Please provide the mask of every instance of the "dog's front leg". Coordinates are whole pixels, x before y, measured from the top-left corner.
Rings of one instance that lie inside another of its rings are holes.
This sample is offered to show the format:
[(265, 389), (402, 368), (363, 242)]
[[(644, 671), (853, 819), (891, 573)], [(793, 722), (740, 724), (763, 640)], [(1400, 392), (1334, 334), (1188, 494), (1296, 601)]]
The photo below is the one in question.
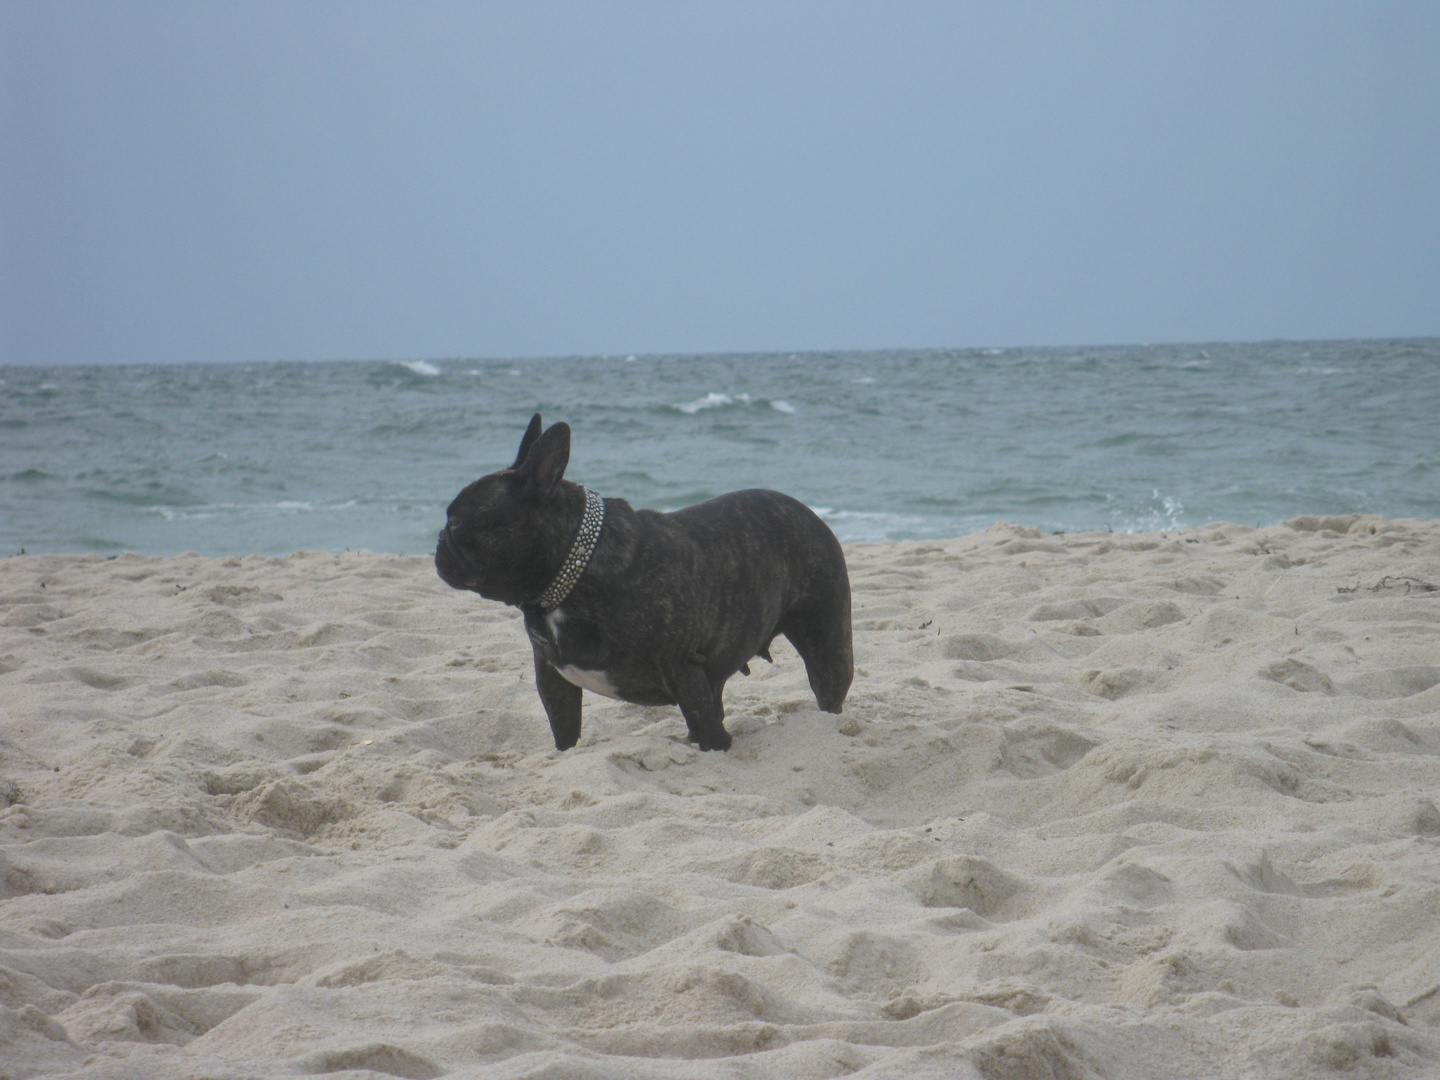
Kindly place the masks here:
[(722, 686), (713, 686), (703, 669), (697, 666), (688, 666), (675, 673), (668, 679), (688, 727), (691, 741), (696, 743), (701, 751), (730, 749), (732, 739), (723, 724)]
[(562, 677), (544, 656), (540, 648), (532, 643), (537, 688), (548, 717), (556, 748), (563, 751), (573, 747), (580, 737), (582, 710), (582, 689)]

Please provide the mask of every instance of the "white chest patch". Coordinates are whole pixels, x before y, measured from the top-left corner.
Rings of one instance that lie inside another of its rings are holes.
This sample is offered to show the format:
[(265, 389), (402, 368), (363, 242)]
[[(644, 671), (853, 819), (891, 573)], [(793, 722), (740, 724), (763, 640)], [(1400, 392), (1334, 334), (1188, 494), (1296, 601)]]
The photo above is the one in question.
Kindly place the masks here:
[(571, 664), (557, 669), (560, 675), (576, 686), (610, 698), (618, 698), (618, 695), (605, 672), (583, 670)]

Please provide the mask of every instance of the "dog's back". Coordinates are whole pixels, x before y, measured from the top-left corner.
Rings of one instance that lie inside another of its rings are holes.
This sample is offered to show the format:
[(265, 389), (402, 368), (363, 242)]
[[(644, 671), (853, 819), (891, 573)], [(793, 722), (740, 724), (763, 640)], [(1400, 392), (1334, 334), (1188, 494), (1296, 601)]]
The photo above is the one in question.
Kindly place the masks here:
[[(729, 493), (664, 515), (703, 551), (703, 575), (725, 593), (744, 598), (753, 605), (754, 629), (741, 649), (749, 648), (747, 655), (730, 658), (732, 672), (752, 656), (766, 654), (771, 640), (778, 633), (789, 639), (803, 658), (819, 706), (826, 711), (839, 712), (853, 677), (853, 658), (850, 587), (843, 551), (832, 531), (812, 510), (797, 500), (777, 491), (751, 489)], [(755, 558), (762, 549), (768, 557)]]

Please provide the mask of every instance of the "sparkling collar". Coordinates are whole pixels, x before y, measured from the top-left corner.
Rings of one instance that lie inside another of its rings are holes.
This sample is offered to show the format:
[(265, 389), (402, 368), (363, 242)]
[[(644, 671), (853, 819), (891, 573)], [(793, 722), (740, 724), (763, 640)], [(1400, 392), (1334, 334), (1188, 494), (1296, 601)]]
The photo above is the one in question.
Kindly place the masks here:
[(586, 501), (583, 518), (568, 556), (554, 579), (534, 603), (547, 613), (558, 607), (568, 596), (588, 565), (598, 540), (603, 525), (605, 514), (604, 500), (601, 496), (587, 488), (583, 488)]

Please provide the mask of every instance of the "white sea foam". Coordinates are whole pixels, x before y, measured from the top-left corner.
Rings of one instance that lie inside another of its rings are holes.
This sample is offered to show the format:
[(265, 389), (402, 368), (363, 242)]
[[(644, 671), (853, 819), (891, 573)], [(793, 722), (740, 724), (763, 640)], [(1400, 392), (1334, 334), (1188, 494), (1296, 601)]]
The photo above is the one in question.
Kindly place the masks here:
[(817, 515), (829, 525), (841, 543), (880, 541), (910, 536), (923, 529), (929, 522), (921, 516), (882, 512), (845, 510), (817, 506), (812, 508)]
[(439, 368), (428, 362), (421, 360), (410, 360), (408, 361), (394, 361), (397, 365), (405, 368), (418, 375), (429, 377), (439, 376), (442, 372)]
[(789, 415), (794, 415), (796, 411), (794, 406), (782, 399), (755, 399), (747, 392), (739, 392), (733, 395), (719, 392), (710, 392), (704, 397), (684, 403), (675, 404), (670, 406), (680, 412), (691, 415), (707, 410), (732, 406), (748, 406), (763, 402), (776, 411)]
[(678, 411), (692, 415), (704, 410), (722, 407), (733, 404), (735, 399), (725, 393), (711, 392), (704, 397), (687, 403), (673, 405)]
[(1179, 498), (1161, 494), (1158, 489), (1152, 489), (1151, 500), (1138, 504), (1126, 502), (1108, 494), (1107, 501), (1115, 505), (1117, 512), (1110, 524), (1117, 532), (1134, 533), (1181, 528), (1194, 523), (1185, 520), (1185, 506)]
[[(160, 515), (167, 521), (200, 521), (213, 519), (226, 514), (248, 516), (277, 512), (286, 513), (314, 513), (317, 508), (312, 502), (300, 500), (281, 500), (273, 503), (244, 503), (228, 502), (182, 507), (158, 505), (145, 508), (148, 512)], [(323, 511), (352, 508), (358, 506), (358, 500), (351, 499), (345, 502), (329, 504), (319, 508)]]

